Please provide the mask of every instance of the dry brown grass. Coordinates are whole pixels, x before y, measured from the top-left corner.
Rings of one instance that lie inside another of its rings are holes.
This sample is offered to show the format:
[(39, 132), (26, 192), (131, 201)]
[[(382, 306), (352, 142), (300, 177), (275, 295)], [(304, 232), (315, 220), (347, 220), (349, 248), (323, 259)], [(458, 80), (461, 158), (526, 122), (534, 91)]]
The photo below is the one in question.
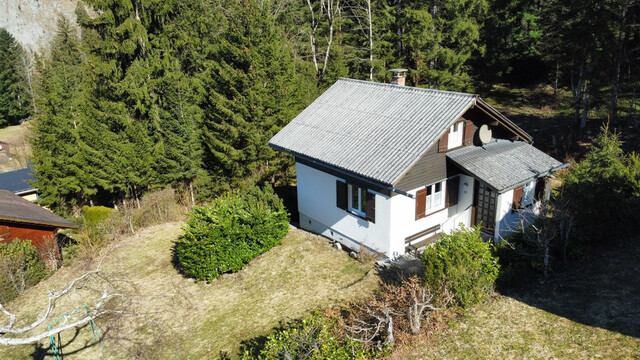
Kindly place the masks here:
[[(171, 247), (181, 232), (181, 223), (171, 223), (149, 228), (116, 244), (105, 258), (102, 268), (120, 282), (134, 303), (133, 308), (144, 317), (129, 316), (121, 319), (100, 319), (96, 322), (104, 334), (106, 351), (99, 346), (91, 346), (91, 331), (87, 328), (81, 329), (77, 337), (72, 331), (62, 334), (61, 338), (66, 359), (177, 358), (189, 359), (212, 358), (220, 354), (237, 355), (242, 342), (262, 336), (281, 323), (302, 317), (314, 309), (335, 304), (365, 296), (377, 288), (378, 278), (372, 268), (352, 259), (343, 251), (333, 249), (325, 239), (292, 229), (281, 245), (260, 256), (241, 272), (224, 276), (211, 284), (197, 283), (180, 275), (171, 264)], [(73, 277), (91, 268), (96, 264), (78, 262), (62, 269), (46, 281), (29, 290), (10, 306), (22, 313), (35, 315), (37, 302), (42, 302), (47, 288), (59, 288)], [(37, 353), (46, 353), (49, 343), (44, 341), (40, 347), (28, 346), (0, 351), (0, 358), (30, 358)], [(57, 313), (61, 314), (88, 300), (77, 295), (59, 306)]]
[(0, 143), (3, 147), (3, 150), (0, 150), (0, 172), (19, 169), (27, 167), (27, 161), (31, 153), (28, 138), (30, 132), (27, 125), (16, 125), (0, 129)]
[(640, 243), (636, 240), (630, 240), (626, 243), (611, 247), (580, 264), (573, 264), (571, 268), (555, 274), (549, 281), (530, 283), (518, 289), (510, 289), (503, 295), (497, 294), (486, 303), (478, 305), (463, 315), (450, 321), (448, 329), (435, 333), (429, 339), (421, 338), (393, 355), (390, 359), (430, 359), (434, 358), (457, 359), (639, 359), (640, 352), (640, 289), (637, 285), (640, 274), (640, 266), (637, 260), (640, 256)]

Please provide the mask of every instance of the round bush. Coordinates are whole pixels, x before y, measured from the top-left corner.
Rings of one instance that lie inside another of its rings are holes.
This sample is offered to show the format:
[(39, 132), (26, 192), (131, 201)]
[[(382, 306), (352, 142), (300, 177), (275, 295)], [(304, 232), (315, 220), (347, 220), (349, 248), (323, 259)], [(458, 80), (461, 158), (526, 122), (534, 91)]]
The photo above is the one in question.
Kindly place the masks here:
[(189, 215), (184, 228), (184, 235), (176, 241), (174, 255), (177, 266), (182, 273), (197, 280), (211, 281), (225, 273), (239, 271), (254, 258), (279, 244), (289, 230), (289, 218), (281, 200), (268, 185), (262, 190), (256, 186), (251, 188), (247, 192), (223, 196), (217, 199), (208, 207), (195, 208)]
[(453, 304), (465, 308), (484, 300), (493, 289), (499, 270), (497, 258), (492, 255), (490, 243), (483, 241), (480, 235), (480, 227), (465, 229), (447, 234), (443, 234), (440, 240), (425, 250), (422, 257), (425, 266), (424, 281), (433, 288), (441, 290), (446, 287), (454, 295)]

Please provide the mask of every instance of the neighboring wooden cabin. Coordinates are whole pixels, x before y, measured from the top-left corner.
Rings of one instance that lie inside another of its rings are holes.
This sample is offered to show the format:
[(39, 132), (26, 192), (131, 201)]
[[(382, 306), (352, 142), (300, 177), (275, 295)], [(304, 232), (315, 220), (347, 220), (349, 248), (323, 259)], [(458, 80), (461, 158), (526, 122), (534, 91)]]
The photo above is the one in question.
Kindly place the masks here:
[(523, 207), (535, 211), (548, 193), (547, 176), (566, 165), (532, 147), (532, 137), (476, 95), (402, 86), (403, 80), (393, 85), (341, 78), (270, 140), (269, 145), (296, 157), (298, 204), (301, 227), (326, 236), (355, 250), (363, 246), (392, 258), (435, 241), (439, 233), (480, 224), (487, 236), (497, 239), (509, 233), (524, 212)]
[(37, 180), (32, 175), (34, 170), (30, 164), (25, 168), (0, 173), (0, 190), (8, 190), (21, 197), (34, 203), (38, 198), (37, 193), (38, 189), (33, 187), (29, 182)]
[(55, 261), (60, 261), (61, 257), (56, 240), (56, 234), (59, 229), (70, 228), (78, 228), (77, 225), (57, 215), (52, 212), (18, 196), (7, 190), (0, 190), (0, 242), (5, 243), (10, 242), (14, 239), (29, 239), (38, 250), (43, 261), (53, 261), (52, 257), (55, 257)]

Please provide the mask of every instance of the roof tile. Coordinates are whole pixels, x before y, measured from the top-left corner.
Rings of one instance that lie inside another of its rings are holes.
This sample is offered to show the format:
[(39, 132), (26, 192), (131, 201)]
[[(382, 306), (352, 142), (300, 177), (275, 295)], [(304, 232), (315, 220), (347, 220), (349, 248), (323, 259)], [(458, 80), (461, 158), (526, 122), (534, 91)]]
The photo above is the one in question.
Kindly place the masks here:
[(384, 184), (394, 184), (444, 132), (448, 126), (475, 103), (476, 96), (469, 94), (377, 83), (341, 78), (270, 140), (270, 145), (298, 156), (305, 156), (380, 182)]

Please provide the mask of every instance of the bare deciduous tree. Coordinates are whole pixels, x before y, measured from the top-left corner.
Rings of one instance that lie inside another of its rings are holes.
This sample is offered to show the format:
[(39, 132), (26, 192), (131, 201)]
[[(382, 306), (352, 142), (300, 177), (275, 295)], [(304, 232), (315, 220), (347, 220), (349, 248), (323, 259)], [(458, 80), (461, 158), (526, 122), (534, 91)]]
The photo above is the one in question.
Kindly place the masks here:
[(371, 0), (345, 0), (344, 8), (349, 14), (349, 16), (359, 25), (355, 28), (367, 39), (368, 45), (367, 49), (369, 66), (369, 80), (373, 80), (374, 68), (374, 49), (373, 30), (372, 11)]
[(574, 225), (574, 217), (571, 206), (572, 206), (568, 200), (565, 199), (561, 200), (557, 200), (552, 203), (542, 204), (538, 214), (531, 209), (527, 208), (520, 210), (520, 218), (517, 224), (517, 228), (513, 226), (509, 227), (512, 231), (516, 231), (522, 235), (522, 239), (529, 248), (517, 247), (504, 239), (502, 239), (509, 247), (521, 255), (541, 260), (543, 267), (543, 275), (547, 279), (550, 260), (550, 253), (551, 247), (556, 247), (561, 249), (564, 261), (566, 261), (566, 252), (568, 248), (570, 239), (571, 231)]
[(362, 343), (366, 346), (389, 346), (394, 344), (396, 337), (395, 333), (418, 335), (423, 329), (422, 324), (429, 319), (431, 314), (436, 311), (444, 310), (452, 300), (452, 296), (446, 289), (440, 294), (433, 293), (430, 288), (424, 286), (416, 275), (407, 279), (402, 279), (400, 284), (383, 284), (381, 294), (377, 297), (362, 304), (354, 305), (354, 310), (346, 320), (345, 327), (351, 339)]
[(43, 330), (33, 335), (22, 337), (21, 336), (36, 329), (42, 325), (49, 319), (59, 300), (73, 292), (86, 286), (90, 280), (96, 278), (101, 279), (104, 284), (111, 283), (105, 279), (101, 270), (97, 270), (89, 271), (71, 281), (65, 288), (57, 292), (49, 291), (47, 306), (37, 318), (36, 320), (25, 326), (16, 326), (20, 322), (16, 313), (9, 311), (0, 303), (0, 311), (6, 318), (4, 325), (0, 325), (0, 345), (10, 346), (19, 345), (32, 344), (69, 329), (80, 327), (99, 317), (109, 314), (126, 314), (125, 310), (114, 308), (109, 306), (114, 299), (125, 299), (122, 293), (115, 291), (111, 285), (105, 285), (99, 297), (93, 300), (93, 305), (89, 307), (88, 313), (80, 315), (71, 315), (67, 316), (55, 327), (47, 330)]
[[(310, 41), (311, 53), (313, 63), (316, 74), (320, 79), (325, 75), (330, 55), (337, 18), (341, 12), (341, 5), (340, 0), (319, 0), (319, 6), (314, 6), (314, 0), (306, 0), (310, 15), (310, 27), (308, 36)], [(324, 54), (321, 55), (318, 44), (319, 26), (326, 17), (326, 46)], [(319, 64), (318, 57), (323, 56), (322, 69), (319, 68)]]

